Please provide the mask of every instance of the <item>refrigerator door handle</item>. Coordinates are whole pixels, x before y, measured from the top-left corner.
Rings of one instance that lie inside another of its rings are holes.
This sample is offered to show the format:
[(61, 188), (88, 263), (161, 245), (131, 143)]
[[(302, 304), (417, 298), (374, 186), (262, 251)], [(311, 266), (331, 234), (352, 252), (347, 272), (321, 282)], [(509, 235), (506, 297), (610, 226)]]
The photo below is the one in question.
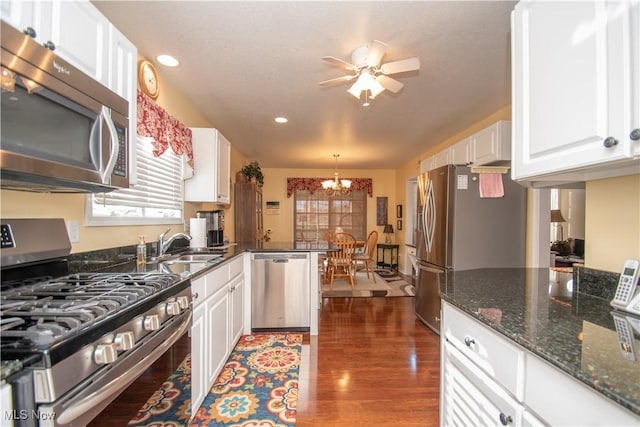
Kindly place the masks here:
[(425, 219), (425, 225), (426, 245), (429, 252), (432, 250), (433, 242), (435, 234), (436, 219), (435, 214), (436, 210), (435, 201), (435, 197), (433, 183), (430, 179), (427, 184), (427, 203), (425, 203), (425, 211), (424, 215)]

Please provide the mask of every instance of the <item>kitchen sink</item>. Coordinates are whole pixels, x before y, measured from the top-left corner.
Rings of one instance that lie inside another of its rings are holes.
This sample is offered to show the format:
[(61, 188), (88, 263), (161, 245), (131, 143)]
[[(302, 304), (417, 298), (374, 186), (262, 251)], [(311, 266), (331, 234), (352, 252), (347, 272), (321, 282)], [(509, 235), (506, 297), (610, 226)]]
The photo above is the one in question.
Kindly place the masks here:
[(220, 259), (224, 256), (220, 254), (184, 254), (178, 256), (175, 258), (170, 258), (162, 262), (166, 264), (179, 263), (202, 263), (211, 262)]

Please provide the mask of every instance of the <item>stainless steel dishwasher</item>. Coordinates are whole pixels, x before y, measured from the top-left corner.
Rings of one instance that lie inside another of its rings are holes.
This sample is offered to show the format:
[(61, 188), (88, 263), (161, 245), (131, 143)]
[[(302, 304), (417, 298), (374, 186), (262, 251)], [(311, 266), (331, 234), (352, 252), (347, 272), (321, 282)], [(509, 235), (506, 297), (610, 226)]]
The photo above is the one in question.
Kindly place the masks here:
[(251, 258), (252, 327), (253, 331), (273, 330), (309, 331), (310, 326), (310, 278), (309, 253), (252, 253)]

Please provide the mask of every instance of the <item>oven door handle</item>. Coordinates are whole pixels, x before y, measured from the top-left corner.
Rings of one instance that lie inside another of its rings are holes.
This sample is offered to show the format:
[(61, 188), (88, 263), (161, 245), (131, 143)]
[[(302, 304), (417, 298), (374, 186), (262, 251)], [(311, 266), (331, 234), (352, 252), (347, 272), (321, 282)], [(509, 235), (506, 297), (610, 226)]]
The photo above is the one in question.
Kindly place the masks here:
[(183, 322), (171, 335), (130, 369), (103, 386), (98, 391), (94, 392), (83, 398), (77, 403), (73, 404), (61, 412), (56, 414), (56, 425), (66, 425), (71, 423), (79, 417), (91, 411), (95, 406), (108, 399), (115, 394), (121, 392), (127, 387), (150, 366), (160, 356), (171, 346), (177, 341), (191, 324), (192, 314), (190, 310), (188, 316)]

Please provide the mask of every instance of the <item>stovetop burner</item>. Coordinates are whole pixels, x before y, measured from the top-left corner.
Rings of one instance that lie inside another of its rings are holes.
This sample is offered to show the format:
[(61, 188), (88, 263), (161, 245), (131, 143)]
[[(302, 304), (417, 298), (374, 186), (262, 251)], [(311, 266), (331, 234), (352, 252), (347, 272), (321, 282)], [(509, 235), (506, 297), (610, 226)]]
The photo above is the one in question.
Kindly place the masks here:
[(0, 327), (2, 331), (2, 348), (32, 347), (45, 348), (99, 321), (112, 317), (126, 308), (136, 303), (147, 299), (180, 281), (180, 275), (161, 273), (78, 273), (63, 277), (36, 283), (31, 281), (4, 292), (0, 298)]

